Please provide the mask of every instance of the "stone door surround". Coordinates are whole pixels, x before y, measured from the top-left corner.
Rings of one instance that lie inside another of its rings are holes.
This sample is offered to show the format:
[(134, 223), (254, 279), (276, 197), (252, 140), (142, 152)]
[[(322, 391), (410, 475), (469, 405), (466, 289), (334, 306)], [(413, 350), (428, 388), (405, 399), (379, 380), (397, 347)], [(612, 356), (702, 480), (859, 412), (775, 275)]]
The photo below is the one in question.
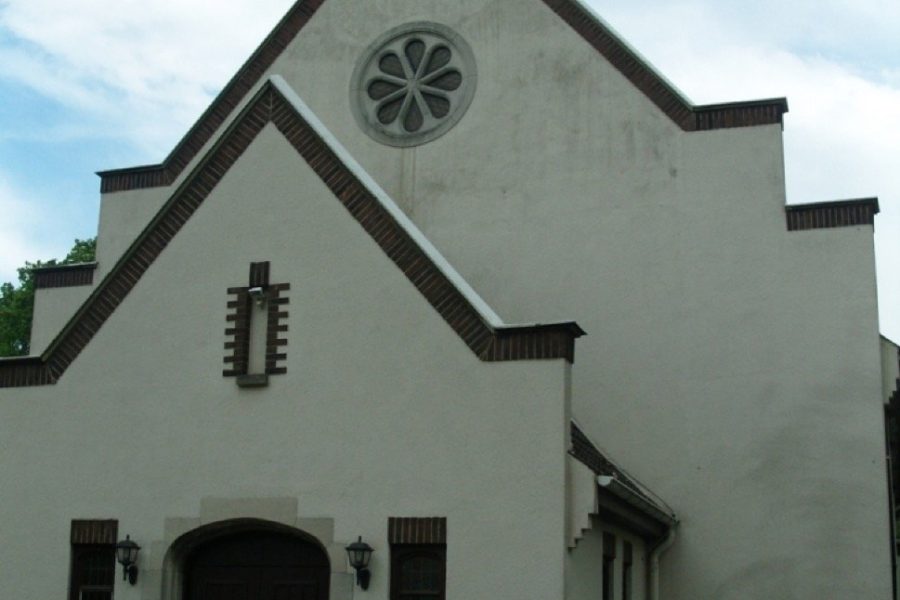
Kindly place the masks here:
[(330, 564), (330, 600), (353, 600), (354, 576), (349, 567), (345, 548), (351, 540), (334, 540), (334, 518), (305, 516), (299, 515), (297, 498), (203, 498), (197, 515), (165, 518), (161, 537), (144, 544), (145, 551), (139, 584), (142, 600), (183, 600), (185, 558), (199, 545), (221, 536), (246, 531), (273, 531), (293, 534), (315, 543), (327, 554)]

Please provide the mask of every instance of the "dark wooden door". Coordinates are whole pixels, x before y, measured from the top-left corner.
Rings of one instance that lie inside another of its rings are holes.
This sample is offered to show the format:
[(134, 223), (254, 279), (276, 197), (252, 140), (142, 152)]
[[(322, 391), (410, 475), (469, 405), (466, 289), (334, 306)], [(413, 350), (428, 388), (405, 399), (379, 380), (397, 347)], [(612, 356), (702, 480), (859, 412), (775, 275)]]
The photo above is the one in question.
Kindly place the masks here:
[(188, 560), (185, 596), (186, 600), (327, 600), (330, 571), (328, 560), (324, 552), (314, 544), (292, 536), (269, 532), (239, 534), (213, 541), (198, 548)]

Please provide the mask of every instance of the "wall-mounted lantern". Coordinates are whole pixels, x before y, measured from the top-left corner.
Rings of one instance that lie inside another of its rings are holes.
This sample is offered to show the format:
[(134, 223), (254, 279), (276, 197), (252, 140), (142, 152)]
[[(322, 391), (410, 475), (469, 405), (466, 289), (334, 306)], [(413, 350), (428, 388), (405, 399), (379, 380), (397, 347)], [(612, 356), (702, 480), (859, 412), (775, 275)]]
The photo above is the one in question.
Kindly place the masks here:
[(136, 584), (138, 573), (138, 568), (136, 564), (140, 546), (134, 542), (130, 540), (130, 536), (127, 535), (125, 540), (119, 541), (116, 545), (116, 556), (117, 560), (123, 567), (123, 580), (128, 580), (131, 585)]
[(370, 577), (370, 572), (368, 568), (369, 560), (374, 549), (362, 540), (360, 535), (357, 541), (352, 543), (346, 547), (350, 564), (356, 570), (357, 578), (357, 584), (364, 590), (368, 589)]

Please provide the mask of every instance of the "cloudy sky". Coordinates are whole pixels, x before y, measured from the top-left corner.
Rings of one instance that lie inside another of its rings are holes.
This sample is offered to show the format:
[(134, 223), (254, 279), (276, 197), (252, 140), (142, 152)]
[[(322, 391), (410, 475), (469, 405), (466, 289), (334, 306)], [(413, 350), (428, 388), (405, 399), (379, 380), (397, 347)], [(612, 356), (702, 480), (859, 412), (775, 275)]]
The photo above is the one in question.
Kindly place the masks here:
[[(99, 200), (97, 170), (160, 162), (293, 1), (283, 0), (0, 0), (0, 281), (11, 281), (24, 261), (64, 256), (74, 238), (95, 236)], [(696, 104), (787, 96), (791, 107), (785, 125), (788, 199), (792, 204), (878, 195), (883, 210), (876, 222), (876, 243), (883, 333), (900, 342), (900, 0), (589, 0), (590, 5)]]

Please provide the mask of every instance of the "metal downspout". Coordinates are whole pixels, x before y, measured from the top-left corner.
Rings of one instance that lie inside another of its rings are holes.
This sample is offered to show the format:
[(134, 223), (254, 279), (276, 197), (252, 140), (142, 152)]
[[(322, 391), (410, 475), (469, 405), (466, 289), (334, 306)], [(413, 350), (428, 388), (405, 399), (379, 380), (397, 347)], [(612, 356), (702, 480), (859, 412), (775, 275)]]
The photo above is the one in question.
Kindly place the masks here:
[(648, 600), (660, 600), (659, 585), (659, 562), (662, 555), (671, 547), (675, 540), (676, 534), (676, 523), (668, 528), (667, 537), (657, 546), (652, 551), (650, 557), (650, 571), (649, 576), (650, 582)]

